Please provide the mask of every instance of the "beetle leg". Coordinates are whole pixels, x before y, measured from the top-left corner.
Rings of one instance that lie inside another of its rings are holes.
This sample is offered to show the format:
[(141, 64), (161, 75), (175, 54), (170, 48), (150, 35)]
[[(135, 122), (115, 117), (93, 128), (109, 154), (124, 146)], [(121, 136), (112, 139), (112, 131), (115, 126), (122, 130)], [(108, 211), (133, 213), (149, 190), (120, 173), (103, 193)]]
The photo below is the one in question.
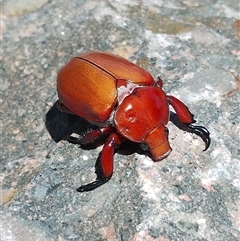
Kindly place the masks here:
[(91, 143), (95, 141), (95, 140), (101, 136), (108, 134), (111, 132), (111, 128), (107, 126), (108, 127), (105, 127), (98, 129), (92, 131), (88, 133), (81, 139), (81, 143), (82, 145), (86, 145)]
[[(73, 144), (86, 145), (93, 143), (96, 139), (104, 135), (106, 135), (110, 133), (111, 132), (111, 128), (109, 127), (102, 127), (104, 128), (99, 128), (92, 130), (89, 132), (85, 134), (79, 133), (77, 133), (75, 128), (71, 128), (68, 132), (68, 133), (64, 139)], [(80, 135), (77, 137), (71, 135), (74, 134), (74, 133)]]
[(189, 110), (187, 106), (182, 102), (173, 96), (167, 96), (167, 98), (169, 102), (170, 105), (172, 106), (181, 122), (187, 124), (195, 123), (196, 122), (193, 118), (194, 116)]
[(117, 134), (113, 133), (108, 137), (108, 138), (98, 159), (95, 166), (95, 172), (97, 175), (97, 177), (95, 181), (85, 185), (81, 186), (77, 189), (78, 192), (82, 192), (89, 191), (93, 190), (98, 187), (109, 181), (113, 173), (113, 157), (115, 149), (121, 144), (121, 139)]
[(172, 112), (170, 112), (170, 121), (174, 124), (180, 129), (187, 132), (196, 134), (197, 136), (201, 137), (201, 138), (205, 143), (205, 149), (202, 151), (206, 151), (210, 145), (211, 141), (210, 134), (208, 130), (205, 127), (201, 126), (196, 126), (189, 124), (182, 123), (178, 115)]

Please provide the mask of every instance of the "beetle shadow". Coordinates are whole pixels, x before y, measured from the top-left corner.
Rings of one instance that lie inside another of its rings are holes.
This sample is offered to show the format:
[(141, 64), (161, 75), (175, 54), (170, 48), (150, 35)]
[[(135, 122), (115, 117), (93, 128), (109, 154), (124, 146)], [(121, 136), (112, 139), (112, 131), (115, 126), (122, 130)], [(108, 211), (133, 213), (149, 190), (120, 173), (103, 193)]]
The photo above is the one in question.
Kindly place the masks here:
[[(97, 139), (92, 143), (85, 145), (81, 145), (81, 139), (84, 135), (92, 130), (97, 129), (98, 127), (90, 123), (86, 120), (78, 116), (62, 112), (57, 108), (57, 101), (49, 110), (46, 114), (45, 119), (45, 125), (52, 139), (57, 143), (63, 140), (67, 141), (70, 143), (79, 145), (81, 149), (88, 150), (95, 149), (99, 146), (103, 145), (105, 143), (107, 136), (103, 136)], [(148, 155), (147, 151), (143, 151), (140, 147), (139, 143), (135, 143), (127, 140), (120, 145), (120, 147), (115, 150), (115, 153), (118, 153), (122, 155), (130, 155), (134, 153), (142, 154), (144, 155)], [(78, 137), (72, 142), (70, 137), (74, 132)]]
[[(49, 110), (46, 115), (45, 118), (45, 125), (52, 139), (57, 143), (61, 141), (62, 140), (66, 140), (67, 137), (71, 131), (72, 127), (76, 125), (79, 121), (80, 117), (73, 115), (72, 115), (59, 111), (57, 107), (57, 101)], [(86, 128), (87, 123), (88, 122), (81, 118), (82, 120), (82, 126)]]

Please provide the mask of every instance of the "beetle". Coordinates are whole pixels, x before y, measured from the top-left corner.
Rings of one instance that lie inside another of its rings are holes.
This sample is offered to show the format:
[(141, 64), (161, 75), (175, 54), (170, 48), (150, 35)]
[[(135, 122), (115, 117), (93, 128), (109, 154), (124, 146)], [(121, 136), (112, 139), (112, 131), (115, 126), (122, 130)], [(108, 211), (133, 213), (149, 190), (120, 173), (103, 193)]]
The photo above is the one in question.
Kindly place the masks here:
[[(82, 117), (92, 124), (99, 127), (87, 133), (80, 140), (69, 135), (67, 139), (82, 145), (86, 145), (90, 144), (102, 136), (107, 136), (105, 143), (97, 161), (96, 170), (97, 177), (95, 181), (79, 187), (77, 191), (81, 192), (90, 191), (109, 181), (113, 173), (113, 158), (115, 151), (123, 142), (128, 141), (138, 143), (143, 150), (147, 150), (152, 160), (156, 162), (166, 158), (172, 150), (168, 140), (168, 130), (166, 127), (169, 119), (177, 126), (181, 129), (195, 134), (201, 137), (205, 143), (205, 147), (204, 151), (208, 149), (211, 140), (209, 131), (205, 127), (192, 125), (195, 121), (187, 106), (182, 102), (173, 96), (167, 94), (162, 90), (163, 83), (160, 77), (155, 80), (149, 72), (129, 61), (119, 56), (104, 52), (93, 51), (84, 53), (71, 59), (65, 66), (60, 69), (57, 79), (57, 90), (59, 99), (57, 105), (59, 110)], [(169, 108), (170, 104), (175, 112), (170, 112)]]

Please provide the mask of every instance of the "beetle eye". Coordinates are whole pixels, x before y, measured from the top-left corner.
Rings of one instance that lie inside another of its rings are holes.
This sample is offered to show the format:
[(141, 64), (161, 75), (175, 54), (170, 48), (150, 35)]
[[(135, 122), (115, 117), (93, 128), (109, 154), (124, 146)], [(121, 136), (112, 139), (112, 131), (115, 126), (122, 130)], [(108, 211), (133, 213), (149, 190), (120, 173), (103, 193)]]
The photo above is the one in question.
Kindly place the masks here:
[(167, 127), (165, 127), (165, 132), (167, 136), (169, 135), (169, 131)]
[(149, 147), (147, 143), (145, 142), (141, 142), (140, 145), (141, 149), (145, 151), (145, 150), (149, 150)]

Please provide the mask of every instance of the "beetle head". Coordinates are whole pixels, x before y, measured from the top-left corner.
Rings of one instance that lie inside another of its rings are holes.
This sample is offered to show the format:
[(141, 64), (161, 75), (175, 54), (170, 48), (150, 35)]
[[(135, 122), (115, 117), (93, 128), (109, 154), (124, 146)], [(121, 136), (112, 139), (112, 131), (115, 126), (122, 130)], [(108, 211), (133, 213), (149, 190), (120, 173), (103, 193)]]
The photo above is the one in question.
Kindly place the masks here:
[(164, 125), (160, 125), (153, 130), (144, 138), (144, 142), (148, 145), (153, 161), (159, 161), (167, 157), (170, 153), (172, 149), (171, 148), (168, 139), (168, 132), (167, 127), (166, 129)]

